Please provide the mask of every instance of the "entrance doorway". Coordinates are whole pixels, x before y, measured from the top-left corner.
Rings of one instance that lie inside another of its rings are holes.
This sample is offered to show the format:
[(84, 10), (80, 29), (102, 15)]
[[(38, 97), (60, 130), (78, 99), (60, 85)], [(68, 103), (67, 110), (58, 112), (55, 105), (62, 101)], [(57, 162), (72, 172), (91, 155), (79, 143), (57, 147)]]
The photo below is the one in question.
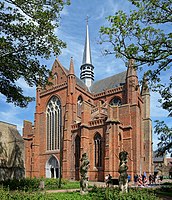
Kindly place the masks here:
[(60, 169), (59, 166), (59, 162), (56, 158), (56, 157), (52, 155), (48, 160), (46, 163), (46, 178), (59, 178), (60, 171), (58, 170)]

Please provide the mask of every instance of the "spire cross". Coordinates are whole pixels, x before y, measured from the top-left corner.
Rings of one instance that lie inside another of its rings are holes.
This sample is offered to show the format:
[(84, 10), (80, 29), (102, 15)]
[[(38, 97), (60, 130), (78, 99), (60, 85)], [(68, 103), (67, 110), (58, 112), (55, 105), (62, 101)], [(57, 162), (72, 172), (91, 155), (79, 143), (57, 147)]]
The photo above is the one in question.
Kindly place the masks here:
[(90, 17), (89, 18), (87, 14), (86, 20), (85, 18), (87, 24), (88, 24), (88, 20)]

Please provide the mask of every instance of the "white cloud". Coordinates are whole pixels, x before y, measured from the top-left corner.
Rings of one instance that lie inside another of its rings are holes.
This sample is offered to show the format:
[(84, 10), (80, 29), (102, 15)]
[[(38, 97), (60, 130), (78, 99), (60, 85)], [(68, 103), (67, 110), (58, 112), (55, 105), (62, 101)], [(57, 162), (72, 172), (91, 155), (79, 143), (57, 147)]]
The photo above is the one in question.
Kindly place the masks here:
[[(121, 1), (118, 2), (113, 0), (109, 0), (107, 1), (108, 11), (109, 14), (109, 11), (113, 13), (115, 13), (118, 9), (121, 4)], [(123, 5), (124, 5), (124, 4), (123, 3)]]
[(68, 44), (66, 49), (62, 50), (62, 54), (59, 57), (59, 59), (61, 63), (64, 67), (69, 68), (70, 62), (70, 58), (73, 57), (75, 70), (76, 75), (80, 74), (79, 73), (80, 68), (82, 60), (82, 57), (83, 51), (80, 51), (84, 48), (84, 44), (82, 44), (76, 40), (73, 36), (69, 36), (68, 34), (64, 33), (61, 32), (66, 39), (65, 39), (67, 43)]
[(96, 12), (97, 13), (98, 13), (96, 17), (95, 16), (95, 20), (101, 20), (99, 19), (103, 20), (101, 19), (105, 17), (105, 10), (103, 6), (101, 9)]

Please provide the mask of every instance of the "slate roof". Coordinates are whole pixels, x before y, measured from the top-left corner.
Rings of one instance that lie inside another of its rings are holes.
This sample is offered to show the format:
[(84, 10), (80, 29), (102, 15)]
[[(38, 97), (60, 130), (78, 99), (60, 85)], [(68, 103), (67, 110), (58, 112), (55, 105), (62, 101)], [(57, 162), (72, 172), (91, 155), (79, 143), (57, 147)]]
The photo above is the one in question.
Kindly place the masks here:
[(99, 93), (104, 91), (105, 90), (106, 90), (118, 87), (124, 85), (126, 81), (126, 75), (127, 71), (123, 71), (125, 72), (122, 72), (118, 74), (111, 76), (101, 80), (99, 80), (93, 83), (93, 84), (90, 88), (91, 93)]
[[(85, 90), (88, 91), (88, 88), (83, 81), (76, 76), (76, 84), (78, 85)], [(67, 75), (69, 74), (69, 70), (67, 69), (63, 66), (64, 69)]]
[[(126, 81), (126, 75), (127, 71), (125, 71), (114, 75), (92, 83), (94, 84), (88, 89), (88, 88), (83, 81), (76, 76), (76, 81), (77, 85), (78, 85), (82, 88), (87, 91), (89, 91), (94, 94), (103, 92), (103, 91), (118, 87), (124, 85)], [(69, 70), (64, 67), (63, 67), (66, 72), (66, 74), (69, 74)]]
[(77, 77), (76, 76), (76, 81), (77, 85), (78, 85), (82, 88), (87, 91), (89, 91), (88, 88), (82, 80)]

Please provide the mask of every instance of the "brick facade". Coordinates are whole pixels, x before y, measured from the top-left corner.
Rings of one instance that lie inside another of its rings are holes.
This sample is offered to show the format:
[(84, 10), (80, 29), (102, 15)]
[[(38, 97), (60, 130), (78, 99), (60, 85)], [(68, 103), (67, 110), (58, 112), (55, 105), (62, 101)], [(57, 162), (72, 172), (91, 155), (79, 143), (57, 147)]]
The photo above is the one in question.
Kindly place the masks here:
[[(79, 179), (79, 165), (78, 157), (81, 158), (82, 153), (86, 152), (90, 161), (89, 176), (89, 180), (103, 181), (106, 174), (110, 174), (114, 177), (118, 178), (119, 158), (118, 159), (119, 152), (124, 150), (129, 153), (128, 160), (128, 173), (133, 177), (134, 172), (139, 174), (143, 172), (152, 173), (152, 131), (150, 115), (150, 95), (148, 89), (143, 87), (141, 92), (138, 84), (138, 80), (136, 72), (133, 68), (133, 64), (130, 60), (127, 72), (125, 74), (125, 82), (97, 93), (89, 91), (87, 87), (75, 76), (73, 61), (71, 60), (69, 71), (64, 68), (56, 58), (52, 68), (52, 73), (55, 79), (52, 79), (53, 85), (49, 86), (45, 89), (37, 88), (36, 107), (34, 126), (29, 121), (24, 121), (23, 136), (25, 139), (25, 164), (27, 177), (44, 177), (48, 176), (53, 177), (55, 172), (57, 178), (61, 169), (63, 179)], [(60, 160), (60, 150), (47, 150), (47, 118), (46, 113), (48, 101), (54, 96), (59, 99), (61, 106), (61, 122), (60, 127), (62, 156)], [(51, 157), (56, 160), (56, 171), (52, 172), (49, 163)], [(96, 133), (101, 136), (100, 147), (102, 149), (97, 150), (95, 138)], [(111, 100), (115, 98), (120, 99), (121, 103), (118, 105), (110, 105)], [(101, 165), (96, 167), (96, 154), (101, 160)], [(82, 105), (78, 108), (78, 98), (82, 97)]]

